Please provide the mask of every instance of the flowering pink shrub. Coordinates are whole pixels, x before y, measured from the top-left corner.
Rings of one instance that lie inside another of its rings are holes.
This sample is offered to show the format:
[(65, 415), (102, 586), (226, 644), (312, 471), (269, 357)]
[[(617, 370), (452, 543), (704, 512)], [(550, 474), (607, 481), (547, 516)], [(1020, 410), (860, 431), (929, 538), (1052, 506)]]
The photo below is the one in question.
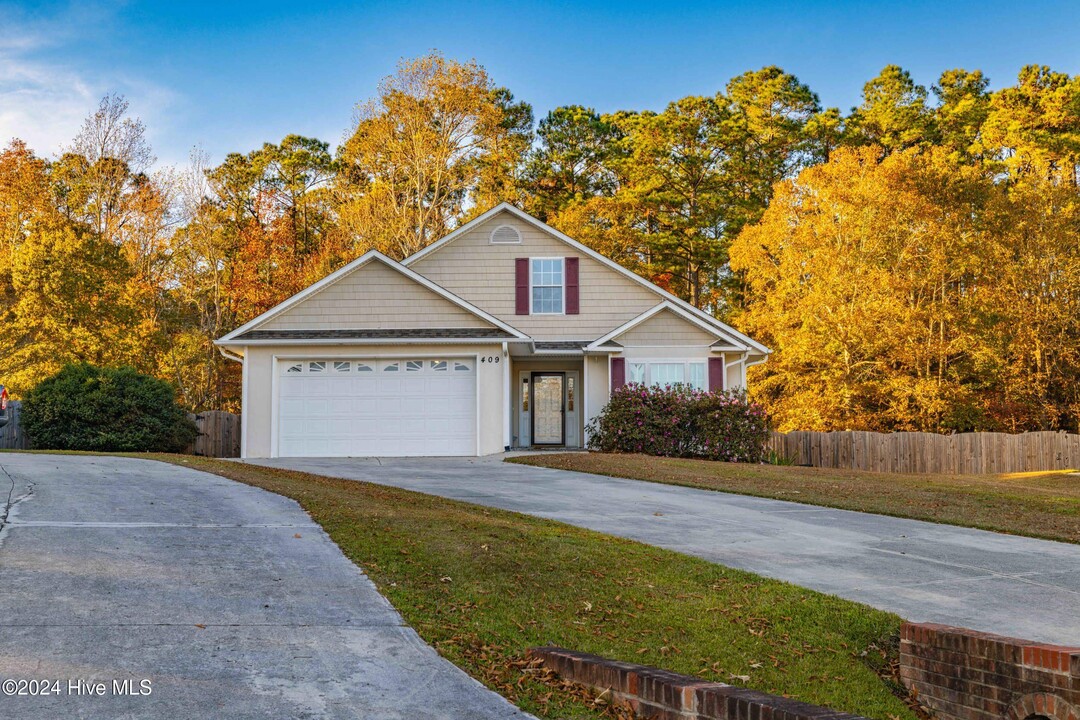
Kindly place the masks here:
[(662, 387), (628, 384), (612, 392), (610, 401), (601, 413), (588, 424), (587, 431), (589, 448), (595, 451), (637, 453), (670, 457), (687, 457), (736, 462), (762, 462), (765, 457), (769, 430), (766, 414), (762, 407), (749, 401), (744, 391), (707, 392), (680, 385)]

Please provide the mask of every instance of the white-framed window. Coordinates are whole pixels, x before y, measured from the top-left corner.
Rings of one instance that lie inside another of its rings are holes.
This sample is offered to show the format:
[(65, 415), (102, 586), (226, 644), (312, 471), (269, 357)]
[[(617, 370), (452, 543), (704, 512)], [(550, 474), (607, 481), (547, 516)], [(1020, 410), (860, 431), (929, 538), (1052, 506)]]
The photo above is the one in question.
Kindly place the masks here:
[(490, 236), (490, 244), (520, 244), (522, 240), (520, 232), (512, 226), (504, 224), (497, 227), (493, 230)]
[(436, 372), (444, 372), (448, 371), (448, 365), (447, 361), (443, 360), (431, 360), (430, 365), (431, 369)]
[(690, 359), (666, 359), (662, 360), (636, 361), (627, 361), (627, 381), (631, 383), (662, 386), (684, 384), (699, 390), (708, 390), (707, 383), (706, 361)]
[(373, 368), (369, 365), (358, 361), (356, 364), (356, 370), (359, 372), (372, 372)]
[(565, 305), (564, 258), (532, 258), (530, 262), (530, 276), (531, 314), (563, 314)]
[(470, 366), (464, 363), (455, 361), (454, 364), (454, 371), (467, 372), (471, 370)]
[(422, 360), (410, 360), (405, 362), (405, 367), (407, 372), (418, 372), (422, 370), (424, 364)]
[(320, 373), (326, 370), (326, 361), (314, 361), (308, 363), (308, 369), (310, 373)]
[(659, 362), (657, 363), (652, 363), (649, 369), (651, 380), (653, 384), (664, 385), (669, 385), (682, 384), (686, 382), (686, 364), (677, 362)]
[(706, 364), (702, 362), (688, 362), (688, 383), (693, 387), (700, 390), (708, 390), (707, 385)]
[(347, 361), (335, 361), (333, 364), (334, 371), (341, 373), (346, 373), (350, 372), (351, 368), (351, 362)]

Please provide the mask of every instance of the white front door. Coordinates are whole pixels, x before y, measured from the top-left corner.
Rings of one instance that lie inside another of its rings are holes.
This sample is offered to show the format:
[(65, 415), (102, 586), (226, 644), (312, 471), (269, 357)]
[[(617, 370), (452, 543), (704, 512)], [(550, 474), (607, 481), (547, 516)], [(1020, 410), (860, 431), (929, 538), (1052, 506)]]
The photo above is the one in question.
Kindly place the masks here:
[(279, 360), (278, 455), (283, 457), (476, 455), (476, 367), (474, 358), (412, 358), (404, 356), (398, 358)]

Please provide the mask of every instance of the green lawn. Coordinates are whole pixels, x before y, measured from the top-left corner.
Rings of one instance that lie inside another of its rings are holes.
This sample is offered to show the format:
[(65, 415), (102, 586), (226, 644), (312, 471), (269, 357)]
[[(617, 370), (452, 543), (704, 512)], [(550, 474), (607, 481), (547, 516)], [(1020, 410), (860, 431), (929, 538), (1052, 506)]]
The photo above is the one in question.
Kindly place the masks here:
[(999, 531), (1080, 544), (1080, 475), (1070, 472), (1020, 473), (1008, 475), (929, 475), (873, 473), (834, 469), (728, 463), (627, 454), (570, 453), (521, 456), (509, 461), (519, 463), (730, 492)]
[(597, 708), (522, 671), (520, 662), (527, 647), (552, 644), (777, 693), (874, 718), (915, 718), (877, 671), (893, 658), (900, 619), (894, 615), (680, 554), (544, 520), (392, 488), (224, 461), (180, 456), (150, 456), (238, 480), (297, 500), (355, 563), (362, 567), (410, 624), (443, 655), (529, 712), (548, 718), (599, 718)]

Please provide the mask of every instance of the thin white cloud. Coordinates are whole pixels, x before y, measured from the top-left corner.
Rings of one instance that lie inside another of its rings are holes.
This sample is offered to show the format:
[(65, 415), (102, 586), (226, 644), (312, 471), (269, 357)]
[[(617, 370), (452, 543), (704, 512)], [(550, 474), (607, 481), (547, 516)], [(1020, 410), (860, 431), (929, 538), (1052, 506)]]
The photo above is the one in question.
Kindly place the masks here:
[[(84, 9), (34, 25), (19, 22), (0, 11), (0, 25), (7, 25), (0, 39), (0, 147), (5, 146), (14, 138), (23, 139), (39, 156), (57, 155), (74, 137), (84, 120), (97, 106), (101, 98), (109, 93), (120, 93), (127, 98), (132, 114), (140, 117), (147, 126), (150, 142), (166, 127), (169, 107), (179, 98), (176, 93), (149, 80), (118, 73), (99, 74), (49, 57), (78, 36), (79, 26), (87, 27)], [(99, 14), (94, 31), (109, 31)]]

